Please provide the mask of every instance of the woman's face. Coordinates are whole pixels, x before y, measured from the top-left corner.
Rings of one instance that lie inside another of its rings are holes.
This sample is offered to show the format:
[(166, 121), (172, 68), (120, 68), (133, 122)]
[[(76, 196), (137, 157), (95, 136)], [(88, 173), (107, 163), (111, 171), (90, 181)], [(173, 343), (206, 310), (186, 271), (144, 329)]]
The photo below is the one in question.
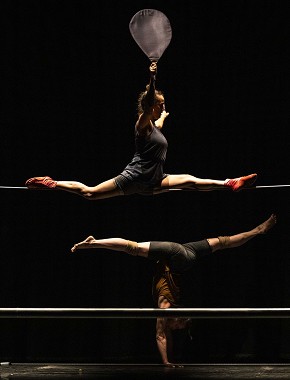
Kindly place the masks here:
[(157, 95), (156, 98), (156, 102), (153, 109), (153, 116), (155, 120), (159, 119), (161, 115), (162, 112), (165, 111), (165, 101), (163, 96), (161, 95)]

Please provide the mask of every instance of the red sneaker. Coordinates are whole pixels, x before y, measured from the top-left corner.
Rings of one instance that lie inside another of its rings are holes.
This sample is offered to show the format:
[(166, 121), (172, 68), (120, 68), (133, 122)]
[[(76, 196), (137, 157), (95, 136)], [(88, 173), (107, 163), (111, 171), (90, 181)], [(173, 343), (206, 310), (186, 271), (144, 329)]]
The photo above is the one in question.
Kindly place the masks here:
[(244, 188), (249, 187), (256, 181), (257, 175), (258, 174), (249, 174), (251, 175), (243, 176), (238, 178), (232, 179), (227, 179), (225, 182), (225, 186), (227, 186), (231, 187), (233, 191), (239, 191), (243, 189)]
[(47, 176), (43, 177), (35, 177), (28, 179), (25, 183), (26, 186), (30, 189), (37, 189), (54, 188), (56, 187), (57, 181), (56, 181), (51, 178)]

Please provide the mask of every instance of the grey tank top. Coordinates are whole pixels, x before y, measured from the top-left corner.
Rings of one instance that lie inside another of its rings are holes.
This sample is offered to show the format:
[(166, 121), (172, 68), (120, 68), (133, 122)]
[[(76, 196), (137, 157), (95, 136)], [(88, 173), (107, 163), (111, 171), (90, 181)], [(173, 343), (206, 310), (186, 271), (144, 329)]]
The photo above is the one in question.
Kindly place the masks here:
[(148, 136), (140, 136), (136, 130), (135, 133), (135, 147), (136, 151), (132, 160), (125, 168), (121, 174), (127, 178), (134, 180), (141, 183), (145, 183), (149, 185), (154, 185), (164, 178), (163, 168), (166, 157), (168, 144), (166, 139), (160, 130), (154, 126), (150, 135)]

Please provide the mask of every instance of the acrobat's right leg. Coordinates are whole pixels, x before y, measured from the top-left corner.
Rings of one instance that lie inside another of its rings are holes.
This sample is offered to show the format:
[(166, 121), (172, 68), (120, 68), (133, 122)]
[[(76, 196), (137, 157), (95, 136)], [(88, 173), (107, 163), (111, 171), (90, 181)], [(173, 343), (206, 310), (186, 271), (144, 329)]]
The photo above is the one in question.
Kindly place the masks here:
[(269, 218), (259, 225), (251, 230), (234, 235), (228, 236), (221, 236), (214, 238), (207, 239), (212, 250), (212, 252), (219, 250), (223, 250), (229, 248), (233, 248), (241, 246), (258, 235), (265, 234), (276, 224), (277, 218), (275, 214), (272, 214)]

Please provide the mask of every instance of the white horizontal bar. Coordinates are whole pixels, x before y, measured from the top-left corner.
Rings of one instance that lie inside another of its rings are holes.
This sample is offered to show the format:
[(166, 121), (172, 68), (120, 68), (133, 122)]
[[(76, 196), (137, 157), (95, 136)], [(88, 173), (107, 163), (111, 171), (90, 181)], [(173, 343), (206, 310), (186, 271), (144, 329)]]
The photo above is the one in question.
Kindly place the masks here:
[[(246, 190), (250, 190), (266, 188), (281, 188), (290, 187), (290, 185), (265, 185), (261, 186), (255, 186), (243, 188), (241, 191)], [(28, 190), (28, 189), (28, 187), (24, 186), (20, 187), (14, 186), (0, 186), (0, 190), (1, 189)], [(166, 190), (169, 191), (198, 191), (198, 189), (182, 188), (174, 188), (170, 189), (170, 188)], [(55, 190), (57, 189), (52, 189), (44, 187), (42, 188), (29, 189), (30, 190)], [(227, 187), (221, 187), (219, 188), (214, 189), (216, 190), (231, 190), (231, 188)]]
[[(290, 187), (290, 185), (264, 185), (260, 186), (255, 186), (242, 188), (241, 191), (247, 190), (251, 190), (269, 188), (283, 188)], [(169, 191), (203, 191), (201, 190), (189, 188), (170, 188), (166, 190)], [(229, 187), (220, 187), (213, 190), (217, 191), (221, 191), (223, 190), (228, 191), (233, 190)]]
[(170, 308), (166, 309), (150, 308), (0, 308), (0, 318), (78, 318), (76, 319), (85, 318), (141, 318), (172, 317), (182, 317), (200, 319), (217, 318), (215, 319), (234, 318), (290, 318), (290, 308)]
[(15, 189), (28, 190), (28, 187), (22, 187), (8, 186), (0, 186), (0, 189)]

